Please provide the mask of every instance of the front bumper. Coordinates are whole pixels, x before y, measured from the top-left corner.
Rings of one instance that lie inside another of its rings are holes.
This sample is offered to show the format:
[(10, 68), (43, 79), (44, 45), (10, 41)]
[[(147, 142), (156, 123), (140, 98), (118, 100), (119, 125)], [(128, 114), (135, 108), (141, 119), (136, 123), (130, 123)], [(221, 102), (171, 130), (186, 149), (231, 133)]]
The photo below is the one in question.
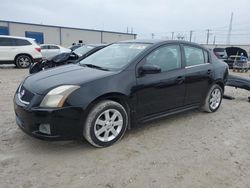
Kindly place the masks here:
[[(14, 103), (14, 107), (16, 118), (16, 122), (19, 127), (27, 134), (40, 139), (49, 140), (67, 140), (79, 138), (82, 136), (83, 109), (79, 107), (66, 107), (58, 109), (54, 109), (34, 108), (30, 108), (22, 103), (15, 94)], [(39, 126), (42, 124), (49, 124), (50, 126), (51, 134), (46, 134), (39, 131)]]

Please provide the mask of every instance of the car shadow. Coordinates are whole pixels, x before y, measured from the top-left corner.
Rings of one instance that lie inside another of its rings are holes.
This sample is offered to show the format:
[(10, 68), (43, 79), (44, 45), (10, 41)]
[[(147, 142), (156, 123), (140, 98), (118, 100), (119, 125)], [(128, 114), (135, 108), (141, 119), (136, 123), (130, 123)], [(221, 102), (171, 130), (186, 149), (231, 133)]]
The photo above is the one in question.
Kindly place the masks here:
[[(131, 133), (129, 134), (136, 134), (140, 132), (141, 131), (145, 131), (149, 129), (153, 129), (155, 127), (159, 127), (163, 126), (165, 127), (171, 125), (178, 119), (178, 120), (182, 119), (184, 120), (188, 118), (189, 117), (194, 116), (198, 113), (203, 113), (197, 109), (198, 110), (192, 110), (184, 112), (171, 115), (170, 116), (164, 117), (157, 119), (144, 123), (139, 124), (131, 129), (129, 132)], [(175, 125), (178, 126), (179, 124)], [(127, 133), (125, 136), (128, 135)]]
[(16, 69), (16, 66), (11, 64), (12, 65), (4, 64), (2, 65), (0, 65), (0, 69)]

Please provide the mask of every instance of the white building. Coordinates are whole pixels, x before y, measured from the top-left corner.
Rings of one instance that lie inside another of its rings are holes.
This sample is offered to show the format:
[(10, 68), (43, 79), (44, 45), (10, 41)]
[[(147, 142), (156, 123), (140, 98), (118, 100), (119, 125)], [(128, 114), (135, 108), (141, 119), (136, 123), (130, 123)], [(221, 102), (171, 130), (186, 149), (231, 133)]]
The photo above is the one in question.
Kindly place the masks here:
[(45, 25), (39, 24), (25, 23), (9, 21), (0, 20), (0, 35), (4, 35), (21, 36), (26, 37), (35, 38), (37, 42), (41, 44), (45, 43), (54, 44), (58, 44), (67, 47), (75, 43), (81, 42), (85, 44), (92, 43), (110, 43), (119, 41), (135, 39), (136, 38), (136, 34), (125, 33), (109, 31), (96, 30), (88, 29), (76, 28), (57, 26)]

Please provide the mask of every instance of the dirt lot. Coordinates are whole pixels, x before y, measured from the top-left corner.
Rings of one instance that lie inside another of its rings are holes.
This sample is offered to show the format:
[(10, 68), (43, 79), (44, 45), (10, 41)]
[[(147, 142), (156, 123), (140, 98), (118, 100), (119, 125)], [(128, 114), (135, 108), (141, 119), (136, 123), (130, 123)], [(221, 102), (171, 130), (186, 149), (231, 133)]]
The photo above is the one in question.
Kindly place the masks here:
[[(131, 187), (156, 188), (160, 187), (179, 188), (214, 187), (225, 188), (236, 187), (245, 188), (250, 187), (250, 103), (246, 101), (250, 93), (241, 89), (226, 88), (226, 94), (234, 96), (236, 100), (223, 100), (222, 106), (218, 112), (211, 114), (193, 111), (177, 115), (145, 125), (139, 128), (128, 131), (124, 138), (118, 143), (109, 148), (99, 149), (91, 147), (88, 143), (79, 141), (57, 142), (50, 142), (38, 140), (30, 137), (23, 133), (16, 125), (12, 102), (13, 95), (18, 85), (23, 78), (28, 75), (28, 71), (11, 68), (0, 68), (0, 187), (79, 187), (108, 188)], [(248, 76), (246, 73), (240, 75)]]

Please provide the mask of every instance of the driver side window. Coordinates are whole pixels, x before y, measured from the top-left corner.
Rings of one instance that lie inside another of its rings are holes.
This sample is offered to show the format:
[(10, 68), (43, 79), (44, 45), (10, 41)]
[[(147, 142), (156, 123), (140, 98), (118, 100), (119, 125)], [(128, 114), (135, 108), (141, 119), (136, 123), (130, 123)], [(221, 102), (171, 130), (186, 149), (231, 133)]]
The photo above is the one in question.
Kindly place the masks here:
[(161, 72), (164, 72), (173, 70), (181, 68), (181, 54), (179, 45), (166, 45), (168, 46), (164, 46), (157, 49), (151, 53), (146, 57), (146, 65), (155, 65), (160, 67), (161, 68)]

